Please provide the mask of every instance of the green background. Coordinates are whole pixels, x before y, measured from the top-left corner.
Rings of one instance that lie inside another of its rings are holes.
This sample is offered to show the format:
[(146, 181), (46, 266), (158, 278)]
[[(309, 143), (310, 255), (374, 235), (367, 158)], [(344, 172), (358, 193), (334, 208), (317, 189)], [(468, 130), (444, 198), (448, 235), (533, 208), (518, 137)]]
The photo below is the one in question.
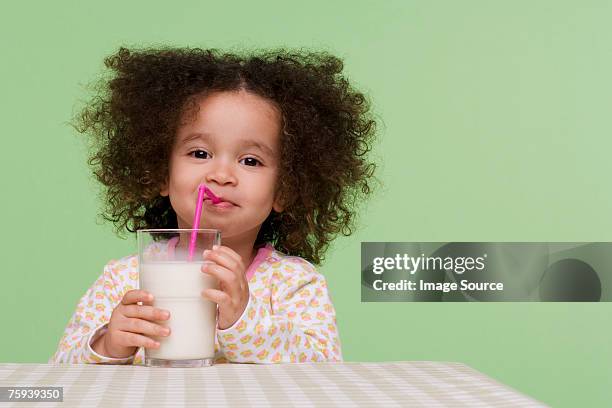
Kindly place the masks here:
[(454, 303), (360, 303), (360, 241), (612, 241), (611, 135), (612, 131), (612, 3), (608, 1), (483, 1), (287, 2), (178, 2), (156, 6), (155, 2), (86, 1), (4, 3), (0, 19), (2, 102), (1, 138), (2, 211), (3, 215), (0, 362), (47, 362), (79, 298), (100, 273), (105, 262), (135, 252), (135, 241), (116, 238), (112, 226), (99, 221), (99, 191), (86, 165), (85, 142), (66, 122), (88, 93), (84, 86), (101, 74), (103, 58), (122, 45), (131, 47), (161, 44), (223, 48), (288, 46), (328, 50), (345, 59), (347, 76), (372, 99), (381, 134), (374, 153), (384, 187), (361, 210), (360, 225), (354, 236), (337, 239), (323, 267), (337, 311), (345, 359), (353, 361), (426, 360), (460, 361), (552, 406), (605, 406), (612, 395), (612, 304)]

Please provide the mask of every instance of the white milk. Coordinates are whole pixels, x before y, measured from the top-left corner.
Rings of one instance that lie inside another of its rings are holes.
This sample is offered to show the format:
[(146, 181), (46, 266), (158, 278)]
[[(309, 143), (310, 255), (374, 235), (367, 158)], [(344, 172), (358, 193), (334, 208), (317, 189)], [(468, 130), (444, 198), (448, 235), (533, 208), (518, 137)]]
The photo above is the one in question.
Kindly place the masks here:
[(200, 293), (207, 288), (218, 288), (216, 279), (201, 272), (202, 262), (161, 262), (159, 263), (141, 263), (139, 273), (140, 287), (148, 291), (154, 295), (154, 307), (170, 311), (170, 320), (156, 322), (161, 325), (169, 327), (171, 331), (170, 336), (154, 338), (160, 342), (160, 349), (146, 349), (146, 356), (152, 358), (174, 360), (214, 358), (216, 319), (216, 304), (203, 298)]

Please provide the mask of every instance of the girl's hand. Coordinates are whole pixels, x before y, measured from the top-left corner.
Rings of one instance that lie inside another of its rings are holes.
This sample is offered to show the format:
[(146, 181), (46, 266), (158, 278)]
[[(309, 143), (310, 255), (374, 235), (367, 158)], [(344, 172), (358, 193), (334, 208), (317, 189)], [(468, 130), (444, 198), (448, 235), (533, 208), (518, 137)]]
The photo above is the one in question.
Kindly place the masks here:
[[(93, 344), (92, 348), (99, 354), (113, 358), (125, 358), (133, 355), (139, 347), (158, 349), (161, 344), (146, 336), (157, 336), (164, 337), (170, 335), (170, 329), (152, 322), (170, 319), (170, 315), (168, 311), (152, 307), (153, 295), (143, 290), (129, 290), (124, 296), (121, 302), (113, 311), (108, 326), (108, 331)], [(136, 303), (142, 302), (143, 306)]]
[(225, 329), (231, 326), (237, 321), (244, 311), (248, 303), (249, 297), (249, 288), (245, 273), (246, 269), (240, 256), (234, 251), (228, 247), (222, 246), (213, 246), (213, 251), (207, 250), (203, 252), (204, 260), (212, 262), (203, 264), (201, 271), (217, 278), (220, 283), (220, 290), (214, 289), (205, 289), (202, 293), (203, 297), (218, 304), (219, 308), (218, 323), (218, 329)]

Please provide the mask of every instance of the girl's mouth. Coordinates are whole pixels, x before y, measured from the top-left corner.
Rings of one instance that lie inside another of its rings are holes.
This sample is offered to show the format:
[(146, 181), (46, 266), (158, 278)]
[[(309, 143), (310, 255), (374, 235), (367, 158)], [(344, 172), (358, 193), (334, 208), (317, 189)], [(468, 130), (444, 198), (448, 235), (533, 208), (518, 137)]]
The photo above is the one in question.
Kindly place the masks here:
[(212, 200), (208, 198), (204, 199), (204, 203), (207, 207), (217, 209), (230, 209), (235, 207), (235, 205), (230, 202), (225, 201), (221, 201), (215, 204), (213, 204)]

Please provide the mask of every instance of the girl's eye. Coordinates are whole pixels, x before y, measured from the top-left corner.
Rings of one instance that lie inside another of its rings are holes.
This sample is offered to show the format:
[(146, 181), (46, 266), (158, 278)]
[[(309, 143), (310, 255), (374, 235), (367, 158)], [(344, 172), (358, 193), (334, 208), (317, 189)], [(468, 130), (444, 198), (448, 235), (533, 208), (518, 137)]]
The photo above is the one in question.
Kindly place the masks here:
[[(210, 158), (210, 154), (207, 151), (199, 149), (193, 151), (189, 153), (189, 155), (198, 159), (206, 159)], [(239, 162), (245, 161), (245, 165), (253, 167), (254, 166), (256, 166), (261, 163), (260, 161), (256, 159), (251, 157), (248, 157), (243, 159)]]
[(195, 153), (195, 158), (203, 159), (208, 158), (209, 154), (209, 153), (203, 150), (195, 150), (191, 152), (190, 151), (190, 155), (194, 155)]
[(245, 165), (250, 166), (257, 166), (258, 163), (260, 163), (259, 160), (256, 159), (251, 157), (248, 157), (241, 160), (241, 161), (245, 160)]

